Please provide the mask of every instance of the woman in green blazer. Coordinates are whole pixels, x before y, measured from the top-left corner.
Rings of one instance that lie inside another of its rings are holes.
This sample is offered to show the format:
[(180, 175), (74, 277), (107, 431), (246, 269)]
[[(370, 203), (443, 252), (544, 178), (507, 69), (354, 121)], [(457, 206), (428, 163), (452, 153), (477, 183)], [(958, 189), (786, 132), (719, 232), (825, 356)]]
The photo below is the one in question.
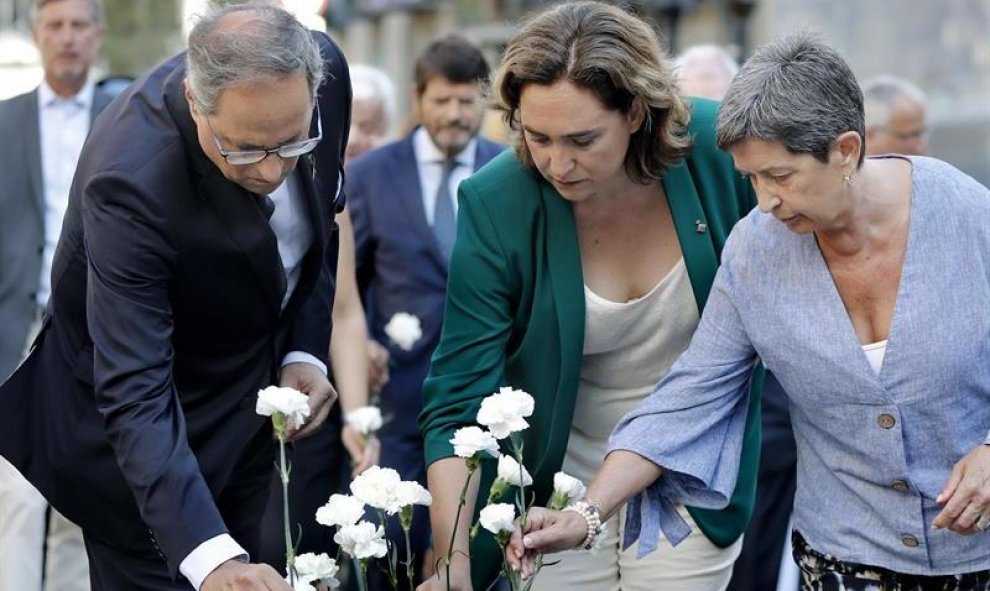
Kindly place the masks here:
[[(424, 390), (424, 408), (420, 418), (433, 503), (431, 512), (436, 558), (445, 556), (467, 468), (448, 442), (458, 428), (474, 424), (481, 400), (506, 385), (527, 391), (536, 401), (530, 428), (524, 432), (525, 464), (533, 476), (536, 503), (545, 504), (552, 490), (554, 476), (574, 450), (573, 426), (599, 417), (575, 416), (575, 408), (588, 391), (607, 399), (608, 388), (594, 390), (587, 348), (596, 336), (585, 302), (603, 302), (606, 310), (638, 306), (648, 312), (636, 324), (695, 318), (708, 297), (723, 243), (733, 225), (756, 204), (750, 185), (735, 172), (730, 156), (715, 147), (714, 126), (717, 102), (681, 99), (652, 28), (635, 17), (603, 3), (575, 3), (558, 6), (532, 20), (509, 45), (492, 84), (498, 107), (521, 136), (515, 153), (503, 154), (460, 186), (457, 238), (451, 261), (443, 331)], [(687, 509), (703, 542), (729, 566), (718, 577), (692, 589), (724, 588), (753, 506), (759, 450), (759, 395), (751, 396), (741, 471), (730, 505), (722, 510)], [(486, 532), (468, 542), (467, 519), (459, 520), (450, 583), (454, 589), (486, 589), (501, 564), (501, 550)], [(688, 306), (659, 310), (649, 304), (679, 270), (685, 271)], [(477, 520), (479, 491), (487, 491), (494, 477), (494, 462), (486, 461), (469, 490), (466, 512)], [(613, 588), (586, 578), (566, 581), (567, 588)], [(651, 372), (643, 397), (667, 370), (644, 363)], [(421, 589), (446, 589), (444, 568)], [(620, 365), (626, 357), (620, 348), (613, 360)], [(681, 352), (687, 343), (673, 343)], [(762, 376), (752, 386), (761, 388)]]

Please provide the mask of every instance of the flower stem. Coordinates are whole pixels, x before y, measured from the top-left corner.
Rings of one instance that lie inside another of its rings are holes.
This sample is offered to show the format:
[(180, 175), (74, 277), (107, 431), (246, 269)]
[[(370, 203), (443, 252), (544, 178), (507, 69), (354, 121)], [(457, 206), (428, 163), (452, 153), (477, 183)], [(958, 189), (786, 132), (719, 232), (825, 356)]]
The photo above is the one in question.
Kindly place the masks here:
[(367, 564), (365, 559), (358, 559), (354, 558), (353, 561), (356, 568), (357, 582), (359, 591), (368, 591), (367, 576)]
[[(396, 557), (397, 549), (391, 541), (386, 540), (386, 544), (391, 547), (389, 553), (388, 551), (387, 559), (389, 570), (389, 578), (392, 589), (398, 590), (398, 581), (396, 565)], [(387, 518), (384, 511), (379, 510), (378, 512), (381, 526), (385, 531)]]
[(405, 562), (407, 579), (410, 591), (415, 591), (413, 560), (413, 555), (410, 538), (410, 527), (403, 524), (403, 528), (406, 550), (406, 560)]
[(460, 494), (459, 502), (448, 548), (446, 555), (444, 559), (446, 578), (446, 591), (450, 591), (450, 566), (452, 561), (453, 551), (462, 509), (466, 502), (466, 496), (472, 476), (477, 468), (478, 462), (475, 456), (467, 459), (468, 474)]
[(288, 494), (289, 472), (287, 466), (287, 462), (285, 446), (285, 438), (284, 434), (280, 433), (278, 438), (279, 442), (279, 472), (282, 483), (283, 501), (283, 518), (286, 549), (286, 568), (290, 583), (290, 585), (295, 583), (296, 577), (294, 562), (294, 548), (291, 540), (289, 504)]

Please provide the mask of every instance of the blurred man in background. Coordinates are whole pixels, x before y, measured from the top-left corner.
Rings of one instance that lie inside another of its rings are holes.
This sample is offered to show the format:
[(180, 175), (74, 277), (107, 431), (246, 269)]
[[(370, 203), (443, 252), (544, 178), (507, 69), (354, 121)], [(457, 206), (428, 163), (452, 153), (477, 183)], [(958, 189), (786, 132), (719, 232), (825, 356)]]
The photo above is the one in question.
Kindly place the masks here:
[(881, 75), (863, 82), (864, 104), (866, 123), (866, 151), (868, 155), (894, 153), (909, 155), (924, 155), (927, 151), (926, 102), (924, 94), (917, 86), (906, 80), (889, 75)]
[[(68, 201), (69, 190), (79, 155), (93, 119), (110, 101), (112, 95), (93, 82), (89, 74), (105, 37), (102, 0), (36, 0), (32, 6), (32, 34), (41, 56), (45, 78), (35, 90), (0, 103), (0, 173), (4, 187), (0, 192), (0, 206), (6, 214), (0, 217), (0, 345), (0, 381), (8, 377), (37, 333), (50, 292), (51, 266)], [(0, 457), (0, 591), (38, 591), (44, 587), (54, 591), (88, 589), (88, 565), (80, 529), (49, 507), (43, 497), (5, 460)]]
[[(490, 72), (481, 50), (460, 36), (448, 36), (431, 43), (416, 61), (413, 103), (419, 124), (407, 137), (371, 151), (348, 163), (345, 186), (354, 222), (357, 279), (369, 320), (370, 337), (390, 352), (392, 375), (381, 391), (381, 410), (389, 421), (379, 433), (382, 449), (380, 465), (396, 469), (404, 480), (416, 480), (425, 486), (423, 444), (416, 421), (421, 408), (421, 390), (441, 329), (449, 258), (456, 225), (456, 193), (458, 184), (500, 152), (503, 147), (478, 136), (483, 114), (481, 83)], [(406, 351), (389, 341), (383, 328), (396, 312), (407, 312), (420, 318), (423, 336)], [(425, 507), (416, 507), (412, 535), (412, 548), (420, 564), (429, 541), (428, 513)], [(392, 520), (386, 535), (404, 549), (402, 532)], [(367, 569), (372, 588), (387, 588), (376, 567)]]
[(675, 63), (678, 82), (683, 94), (719, 100), (723, 97), (729, 85), (739, 68), (734, 57), (727, 50), (715, 45), (696, 45), (688, 48), (676, 58)]

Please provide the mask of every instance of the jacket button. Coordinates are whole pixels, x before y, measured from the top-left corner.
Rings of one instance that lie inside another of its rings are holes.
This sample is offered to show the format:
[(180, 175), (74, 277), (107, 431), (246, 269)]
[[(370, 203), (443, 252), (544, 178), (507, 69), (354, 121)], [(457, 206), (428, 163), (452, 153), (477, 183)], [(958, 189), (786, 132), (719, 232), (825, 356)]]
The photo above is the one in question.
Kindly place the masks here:
[(892, 482), (891, 487), (894, 490), (900, 492), (904, 492), (908, 490), (909, 486), (907, 482), (901, 479), (897, 479)]
[(919, 543), (918, 539), (914, 536), (909, 534), (905, 534), (901, 536), (901, 540), (904, 545), (908, 547), (913, 548), (918, 547)]
[(878, 416), (877, 422), (880, 427), (884, 429), (890, 429), (894, 427), (896, 423), (895, 419), (892, 415), (884, 413)]

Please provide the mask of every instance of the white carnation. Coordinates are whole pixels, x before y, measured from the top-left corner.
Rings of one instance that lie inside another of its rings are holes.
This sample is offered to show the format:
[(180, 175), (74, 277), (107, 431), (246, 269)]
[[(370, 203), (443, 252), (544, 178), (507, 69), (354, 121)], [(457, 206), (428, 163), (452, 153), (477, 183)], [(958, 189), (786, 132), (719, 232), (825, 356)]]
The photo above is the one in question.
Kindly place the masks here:
[(450, 442), (454, 447), (454, 453), (458, 456), (464, 458), (470, 458), (481, 452), (486, 452), (492, 456), (497, 456), (499, 452), (498, 443), (495, 437), (489, 432), (483, 430), (476, 426), (462, 427), (456, 431)]
[(511, 455), (503, 455), (499, 457), (498, 463), (497, 476), (509, 484), (515, 486), (529, 486), (534, 482), (531, 476), (524, 466), (521, 466)]
[(363, 406), (346, 413), (345, 419), (347, 424), (349, 425), (362, 435), (367, 437), (379, 430), (383, 423), (381, 412), (379, 408), (375, 406)]
[(566, 497), (569, 502), (573, 502), (579, 499), (585, 495), (586, 489), (585, 485), (578, 479), (560, 471), (555, 474), (553, 479), (554, 485), (554, 492)]
[(373, 508), (385, 511), (389, 514), (394, 514), (401, 509), (396, 493), (402, 478), (395, 469), (372, 466), (353, 479), (350, 486), (351, 493), (358, 499)]
[(515, 525), (515, 508), (512, 504), (504, 503), (488, 504), (480, 513), (480, 524), (487, 530), (496, 535), (502, 532), (513, 532)]
[(428, 490), (415, 481), (402, 481), (398, 486), (396, 490), (395, 496), (400, 507), (406, 507), (414, 505), (430, 506), (432, 503), (432, 497)]
[(377, 527), (371, 523), (361, 520), (358, 524), (341, 527), (334, 536), (334, 540), (341, 548), (345, 552), (353, 558), (361, 560), (373, 557), (379, 558), (385, 556), (387, 552), (387, 545), (384, 539), (384, 531), (381, 525)]
[(412, 350), (413, 345), (422, 337), (422, 331), (420, 319), (414, 315), (404, 312), (397, 312), (390, 319), (383, 329), (385, 333), (397, 346), (406, 351)]
[(295, 429), (302, 425), (310, 413), (307, 396), (294, 388), (270, 386), (258, 392), (256, 407), (257, 414), (265, 416), (273, 416), (276, 412), (285, 415), (288, 429)]
[(305, 581), (307, 584), (315, 581), (321, 582), (330, 587), (335, 586), (339, 584), (335, 577), (339, 569), (335, 560), (330, 558), (325, 552), (318, 555), (311, 553), (306, 553), (295, 557), (293, 566), (299, 581)]
[(350, 495), (332, 494), (327, 503), (318, 509), (316, 513), (316, 522), (329, 527), (336, 527), (352, 525), (359, 521), (365, 514), (365, 504), (360, 500)]
[(524, 418), (532, 415), (535, 403), (533, 397), (524, 391), (503, 387), (500, 391), (487, 397), (483, 400), (477, 416), (477, 422), (487, 427), (497, 439), (502, 439), (514, 432), (522, 431), (530, 425)]

